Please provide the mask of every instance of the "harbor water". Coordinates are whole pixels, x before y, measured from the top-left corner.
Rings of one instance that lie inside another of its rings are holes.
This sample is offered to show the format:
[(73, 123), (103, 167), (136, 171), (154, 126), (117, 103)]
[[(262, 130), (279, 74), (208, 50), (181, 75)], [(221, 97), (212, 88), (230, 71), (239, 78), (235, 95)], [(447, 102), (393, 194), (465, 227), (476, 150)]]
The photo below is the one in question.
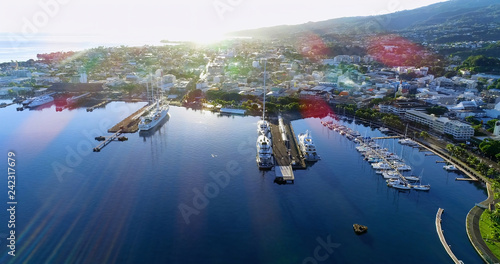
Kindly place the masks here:
[[(141, 107), (144, 103), (113, 102), (90, 113), (83, 108), (56, 112), (54, 105), (36, 110), (16, 111), (17, 104), (0, 109), (0, 119), (4, 124), (0, 130), (0, 146), (6, 161), (0, 167), (7, 171), (7, 152), (12, 151), (16, 156), (16, 238), (15, 257), (8, 255), (7, 177), (0, 181), (4, 194), (4, 208), (0, 215), (0, 263), (452, 263), (439, 240), (434, 222), (438, 208), (444, 208), (442, 225), (446, 239), (457, 257), (467, 263), (482, 263), (468, 240), (465, 229), (465, 216), (474, 204), (487, 198), (482, 184), (454, 180), (461, 175), (443, 170), (438, 157), (425, 155), (416, 149), (398, 144), (396, 139), (380, 140), (379, 144), (392, 150), (414, 168), (411, 174), (423, 176), (422, 183), (432, 185), (429, 192), (401, 192), (389, 187), (355, 149), (355, 143), (323, 126), (318, 118), (308, 118), (292, 121), (295, 135), (311, 130), (321, 160), (302, 170), (295, 171), (295, 183), (284, 185), (274, 183), (274, 171), (260, 172), (255, 161), (258, 117), (221, 115), (207, 111), (170, 107), (169, 116), (157, 130), (145, 133), (126, 134), (128, 141), (111, 143), (97, 153), (91, 151), (98, 143), (93, 137), (110, 135), (106, 130)], [(382, 132), (363, 125), (339, 121), (345, 125), (358, 131), (364, 136), (382, 136)], [(352, 231), (354, 222), (368, 226), (368, 233), (358, 236)]]

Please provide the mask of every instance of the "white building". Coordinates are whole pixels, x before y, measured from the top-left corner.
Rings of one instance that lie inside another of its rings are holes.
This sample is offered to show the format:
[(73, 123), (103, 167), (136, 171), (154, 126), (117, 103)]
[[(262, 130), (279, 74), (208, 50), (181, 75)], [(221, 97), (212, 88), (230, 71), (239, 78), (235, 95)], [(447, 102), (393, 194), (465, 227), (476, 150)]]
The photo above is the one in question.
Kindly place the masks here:
[(462, 141), (470, 139), (474, 134), (474, 129), (469, 125), (456, 120), (451, 120), (447, 118), (443, 117), (438, 118), (432, 115), (428, 115), (422, 112), (413, 110), (410, 110), (406, 112), (405, 118), (408, 120), (429, 126), (432, 130), (437, 132), (441, 134), (448, 134), (452, 136), (456, 140)]

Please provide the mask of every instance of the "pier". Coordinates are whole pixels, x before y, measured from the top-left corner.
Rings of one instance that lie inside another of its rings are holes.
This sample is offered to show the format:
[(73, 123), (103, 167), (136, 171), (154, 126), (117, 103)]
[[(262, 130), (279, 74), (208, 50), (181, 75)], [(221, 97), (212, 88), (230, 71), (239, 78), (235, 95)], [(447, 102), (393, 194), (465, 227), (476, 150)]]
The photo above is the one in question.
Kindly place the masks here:
[(400, 135), (396, 136), (388, 136), (380, 137), (376, 137), (370, 138), (373, 140), (389, 139), (393, 139), (402, 138), (402, 136), (398, 136)]
[(273, 154), (275, 162), (276, 181), (285, 183), (289, 181), (294, 182), (294, 178), (293, 169), (305, 169), (306, 165), (304, 159), (301, 154), (298, 145), (298, 143), (290, 123), (284, 123), (281, 118), (278, 124), (270, 123), (272, 139)]
[(112, 101), (109, 100), (105, 100), (92, 106), (87, 108), (86, 110), (87, 112), (91, 112), (95, 109), (103, 106), (109, 103), (110, 102)]
[(122, 130), (120, 128), (117, 132), (110, 136), (105, 138), (106, 139), (93, 149), (94, 152), (101, 152), (99, 151), (111, 142), (115, 140), (122, 134)]
[(154, 105), (146, 105), (129, 116), (108, 130), (108, 132), (113, 133), (120, 131), (123, 133), (134, 133), (138, 131), (138, 125), (140, 121), (140, 117), (146, 112), (150, 110)]
[(443, 245), (446, 251), (451, 258), (454, 262), (456, 264), (463, 264), (463, 261), (460, 260), (455, 256), (450, 247), (450, 245), (448, 245), (444, 237), (443, 231), (441, 225), (441, 217), (444, 210), (445, 209), (439, 208), (437, 213), (436, 216), (436, 221), (435, 221), (437, 233), (441, 242)]

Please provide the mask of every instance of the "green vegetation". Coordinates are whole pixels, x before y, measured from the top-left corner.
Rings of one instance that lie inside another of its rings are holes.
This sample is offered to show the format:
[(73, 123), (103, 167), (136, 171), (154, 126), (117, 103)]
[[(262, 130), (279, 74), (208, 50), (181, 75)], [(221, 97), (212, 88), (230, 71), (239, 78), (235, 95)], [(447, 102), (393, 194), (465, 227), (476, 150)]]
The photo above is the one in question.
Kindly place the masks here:
[(481, 151), (482, 152), (489, 157), (493, 159), (500, 160), (500, 141), (494, 140), (487, 138), (480, 143), (479, 147)]
[(441, 116), (445, 114), (449, 110), (445, 107), (439, 106), (433, 106), (433, 107), (426, 109), (427, 114), (433, 114), (437, 116)]
[(500, 258), (500, 212), (498, 208), (494, 212), (490, 212), (488, 209), (484, 211), (480, 218), (479, 225), (481, 235), (488, 247), (497, 258)]
[(476, 56), (471, 56), (465, 60), (460, 68), (462, 69), (466, 69), (476, 73), (479, 72), (499, 72), (500, 70), (500, 60), (496, 58), (492, 57), (487, 57), (483, 55), (478, 55)]
[(487, 89), (500, 89), (500, 79), (496, 79), (498, 80), (495, 80), (492, 84), (487, 87)]
[[(482, 175), (486, 177), (490, 178), (496, 181), (500, 180), (500, 172), (499, 172), (493, 168), (491, 168), (485, 163), (481, 161), (476, 157), (472, 155), (466, 150), (466, 146), (463, 143), (459, 145), (447, 144), (446, 148), (452, 156), (463, 162), (469, 166), (470, 168), (474, 169)], [(482, 145), (485, 146), (487, 145)]]

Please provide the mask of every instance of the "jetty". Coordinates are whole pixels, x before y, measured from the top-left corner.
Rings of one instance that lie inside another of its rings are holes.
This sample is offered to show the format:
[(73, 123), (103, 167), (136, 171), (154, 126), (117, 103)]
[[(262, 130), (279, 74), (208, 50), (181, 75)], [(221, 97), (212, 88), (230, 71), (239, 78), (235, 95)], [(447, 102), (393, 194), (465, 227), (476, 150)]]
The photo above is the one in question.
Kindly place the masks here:
[(110, 102), (112, 101), (110, 100), (105, 100), (103, 101), (98, 103), (92, 106), (87, 108), (86, 110), (87, 112), (91, 112), (95, 109), (103, 106), (109, 103)]
[(108, 132), (113, 133), (120, 131), (123, 133), (134, 133), (138, 131), (139, 130), (138, 125), (139, 121), (140, 123), (140, 118), (145, 112), (150, 111), (153, 106), (154, 108), (154, 104), (148, 104), (135, 112), (108, 130)]
[(370, 138), (373, 140), (389, 139), (393, 139), (402, 138), (402, 136), (398, 135), (396, 136), (388, 136), (380, 137), (376, 137)]
[(111, 142), (115, 140), (118, 140), (118, 138), (122, 133), (122, 129), (119, 129), (117, 132), (110, 136), (105, 138), (99, 145), (94, 148), (93, 149), (94, 152), (100, 152), (102, 148), (103, 148), (109, 144)]
[(443, 245), (446, 251), (451, 258), (454, 262), (456, 264), (463, 264), (463, 261), (459, 260), (454, 254), (451, 249), (450, 245), (448, 245), (444, 237), (444, 236), (441, 224), (442, 219), (441, 217), (444, 210), (445, 209), (439, 208), (437, 213), (436, 216), (436, 221), (435, 221), (437, 233), (441, 242)]

